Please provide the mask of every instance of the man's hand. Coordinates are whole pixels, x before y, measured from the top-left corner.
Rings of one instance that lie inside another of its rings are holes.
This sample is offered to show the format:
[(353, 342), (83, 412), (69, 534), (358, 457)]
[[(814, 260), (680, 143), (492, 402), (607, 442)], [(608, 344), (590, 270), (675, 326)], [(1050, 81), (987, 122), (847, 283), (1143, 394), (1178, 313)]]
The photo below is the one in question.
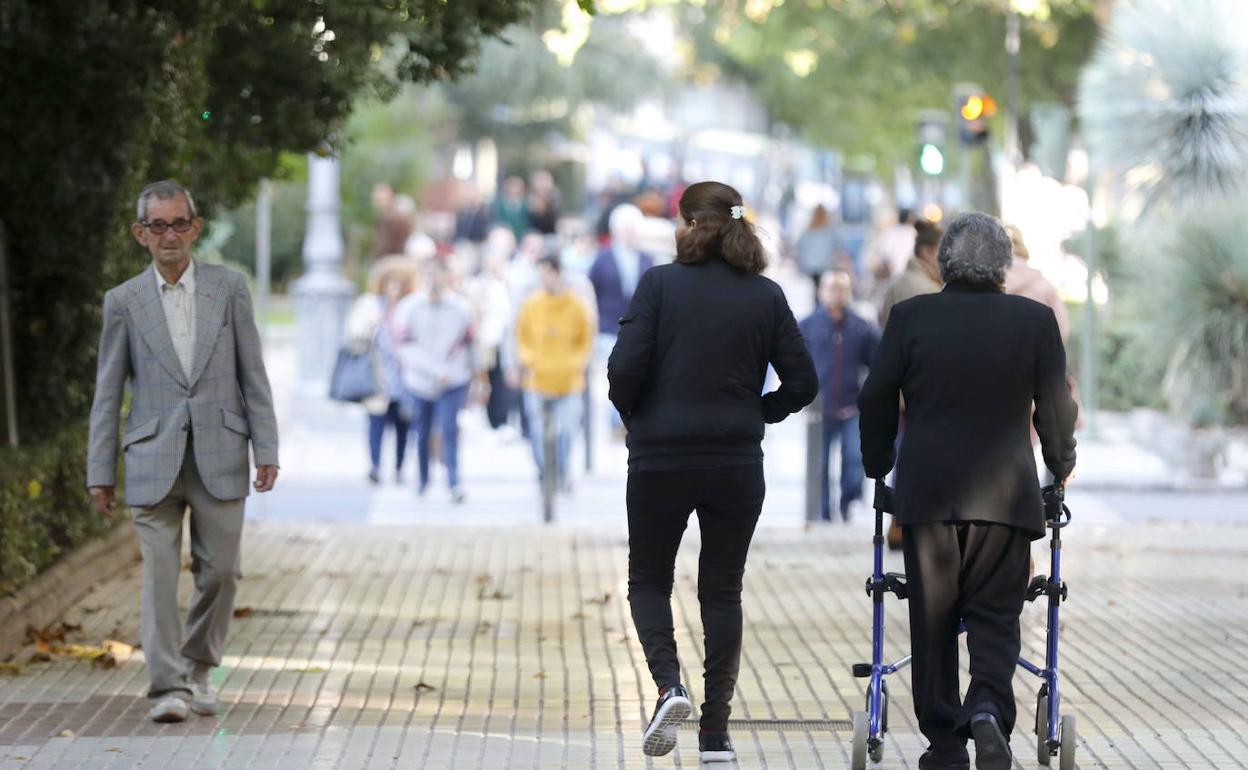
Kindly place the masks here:
[(116, 501), (115, 494), (115, 487), (111, 486), (97, 486), (95, 487), (90, 487), (89, 491), (94, 509), (100, 514), (111, 519), (114, 513)]
[(274, 465), (259, 465), (257, 468), (256, 479), (254, 483), (254, 488), (261, 493), (272, 490), (276, 482), (278, 475), (278, 466)]

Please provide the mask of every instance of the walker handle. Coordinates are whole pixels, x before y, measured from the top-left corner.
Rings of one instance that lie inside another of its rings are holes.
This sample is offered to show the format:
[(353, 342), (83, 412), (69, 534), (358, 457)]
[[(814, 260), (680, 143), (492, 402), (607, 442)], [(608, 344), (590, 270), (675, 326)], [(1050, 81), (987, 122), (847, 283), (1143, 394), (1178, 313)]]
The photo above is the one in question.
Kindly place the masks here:
[(875, 481), (875, 490), (873, 506), (877, 511), (888, 513), (894, 512), (894, 490), (886, 484), (884, 480), (880, 479)]
[(1043, 487), (1041, 491), (1043, 500), (1046, 524), (1050, 528), (1059, 529), (1068, 525), (1072, 518), (1071, 510), (1065, 505), (1065, 486), (1061, 482), (1053, 485)]

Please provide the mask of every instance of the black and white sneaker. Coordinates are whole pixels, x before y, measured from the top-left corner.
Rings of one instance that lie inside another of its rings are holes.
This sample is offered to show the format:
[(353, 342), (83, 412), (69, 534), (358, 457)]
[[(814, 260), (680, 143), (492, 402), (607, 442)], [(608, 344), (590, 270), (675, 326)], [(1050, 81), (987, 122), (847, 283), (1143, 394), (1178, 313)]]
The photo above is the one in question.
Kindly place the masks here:
[(692, 712), (692, 703), (686, 689), (679, 684), (665, 690), (657, 701), (653, 716), (643, 734), (643, 753), (648, 756), (663, 756), (671, 752), (677, 744), (679, 725), (689, 717)]
[(704, 763), (729, 762), (735, 761), (735, 753), (727, 732), (700, 732), (699, 737), (700, 761)]

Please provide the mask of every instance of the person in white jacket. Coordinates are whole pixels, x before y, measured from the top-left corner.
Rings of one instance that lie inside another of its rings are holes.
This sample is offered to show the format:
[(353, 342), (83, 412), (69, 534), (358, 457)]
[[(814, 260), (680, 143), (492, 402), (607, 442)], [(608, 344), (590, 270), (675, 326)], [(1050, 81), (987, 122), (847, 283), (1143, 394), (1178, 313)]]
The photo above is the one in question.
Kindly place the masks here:
[(458, 416), (465, 403), (475, 367), (473, 354), (474, 332), (473, 312), (467, 301), (451, 291), (452, 279), (450, 267), (443, 260), (433, 259), (429, 263), (426, 275), (427, 289), (413, 294), (400, 303), (395, 313), (403, 383), (413, 409), (413, 428), (416, 433), (418, 457), (418, 491), (422, 496), (428, 488), (431, 435), (436, 426), (442, 440), (442, 457), (453, 502), (460, 503), (465, 499), (458, 473)]
[(396, 336), (396, 311), (400, 302), (413, 291), (415, 283), (415, 267), (410, 259), (387, 256), (376, 262), (370, 272), (367, 291), (356, 300), (347, 316), (345, 328), (346, 343), (357, 353), (368, 352), (372, 355), (377, 392), (362, 402), (368, 417), (368, 440), (370, 455), (369, 480), (374, 484), (380, 483), (381, 450), (386, 427), (393, 427), (395, 434), (395, 480), (401, 482), (412, 410), (405, 399)]

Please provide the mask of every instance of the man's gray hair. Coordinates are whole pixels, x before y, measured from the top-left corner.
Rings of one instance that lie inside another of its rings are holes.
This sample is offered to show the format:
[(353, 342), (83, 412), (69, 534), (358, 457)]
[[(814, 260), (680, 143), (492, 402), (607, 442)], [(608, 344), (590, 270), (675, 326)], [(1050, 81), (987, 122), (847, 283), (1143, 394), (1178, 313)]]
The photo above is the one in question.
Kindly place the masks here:
[(168, 200), (173, 199), (180, 195), (184, 196), (188, 205), (190, 216), (193, 219), (198, 216), (196, 207), (193, 197), (189, 191), (173, 179), (166, 179), (148, 184), (139, 194), (136, 206), (137, 222), (146, 222), (148, 200), (154, 197), (161, 200)]
[(946, 283), (957, 282), (1004, 286), (1007, 270), (1012, 260), (1012, 241), (998, 220), (985, 214), (973, 212), (958, 216), (948, 226), (939, 246), (938, 261), (941, 277)]

